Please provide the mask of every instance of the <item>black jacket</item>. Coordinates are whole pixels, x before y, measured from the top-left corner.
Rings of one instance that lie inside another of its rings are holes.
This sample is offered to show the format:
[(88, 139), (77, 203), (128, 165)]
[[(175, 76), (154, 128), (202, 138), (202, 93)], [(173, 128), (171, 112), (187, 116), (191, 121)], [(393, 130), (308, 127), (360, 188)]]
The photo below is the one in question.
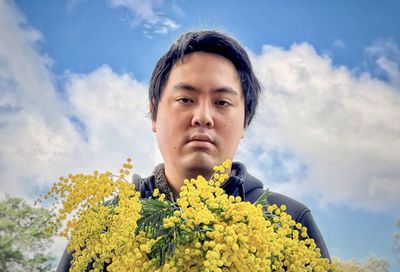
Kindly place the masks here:
[[(284, 204), (287, 208), (286, 213), (290, 214), (295, 221), (306, 227), (309, 237), (314, 239), (316, 245), (320, 248), (322, 257), (331, 259), (329, 253), (321, 233), (313, 218), (310, 209), (303, 204), (284, 195), (278, 193), (270, 192), (267, 199), (270, 204), (275, 204), (279, 206)], [(262, 182), (247, 172), (246, 168), (242, 163), (234, 162), (232, 168), (235, 175), (233, 175), (221, 186), (228, 195), (240, 196), (242, 200), (254, 203), (261, 195), (264, 191)], [(152, 196), (155, 188), (155, 178), (153, 174), (147, 178), (143, 179), (138, 175), (134, 175), (133, 180), (135, 187), (141, 194), (141, 198), (147, 198)], [(61, 272), (68, 271), (71, 264), (72, 256), (65, 250), (60, 262), (57, 268), (57, 272)]]

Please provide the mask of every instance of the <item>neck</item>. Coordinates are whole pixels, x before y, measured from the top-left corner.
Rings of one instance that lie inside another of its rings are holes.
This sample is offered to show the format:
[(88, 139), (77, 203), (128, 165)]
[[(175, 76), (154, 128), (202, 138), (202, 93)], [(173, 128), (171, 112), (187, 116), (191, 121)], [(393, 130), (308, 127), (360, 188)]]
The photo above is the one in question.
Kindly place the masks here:
[[(208, 168), (182, 169), (182, 167), (172, 167), (169, 165), (165, 164), (165, 176), (169, 186), (172, 192), (175, 196), (178, 196), (184, 183), (184, 179), (189, 179), (196, 178), (200, 175), (204, 177), (205, 179), (209, 180), (214, 172), (212, 169)], [(232, 168), (226, 170), (226, 174), (230, 175)]]
[(211, 169), (181, 169), (183, 168), (177, 169), (176, 168), (166, 165), (165, 166), (165, 175), (168, 183), (171, 190), (175, 196), (178, 196), (180, 192), (185, 179), (189, 179), (196, 178), (200, 175), (207, 179), (210, 179), (213, 173)]

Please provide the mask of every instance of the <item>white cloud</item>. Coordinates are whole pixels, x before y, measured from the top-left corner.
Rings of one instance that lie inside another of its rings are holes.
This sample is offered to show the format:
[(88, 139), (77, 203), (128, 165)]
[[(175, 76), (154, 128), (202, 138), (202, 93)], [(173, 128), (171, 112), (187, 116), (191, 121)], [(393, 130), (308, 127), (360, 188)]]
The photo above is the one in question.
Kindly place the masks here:
[(373, 72), (379, 76), (385, 76), (388, 80), (393, 86), (400, 86), (400, 69), (399, 65), (400, 61), (400, 48), (391, 40), (378, 40), (370, 46), (365, 49), (366, 61), (368, 65), (374, 67)]
[(37, 50), (38, 44), (41, 40), (41, 34), (27, 25), (23, 16), (12, 2), (2, 2), (0, 4), (0, 87), (0, 170), (0, 180), (2, 192), (35, 200), (39, 191), (45, 190), (58, 176), (77, 171), (108, 170), (117, 170), (126, 158), (132, 156), (138, 172), (149, 174), (156, 161), (160, 161), (150, 129), (150, 122), (146, 116), (147, 105), (146, 100), (147, 93), (146, 87), (126, 74), (122, 75), (115, 74), (106, 65), (87, 75), (68, 75), (63, 97), (68, 99), (62, 99), (55, 89), (49, 69), (49, 59), (39, 54)]
[(379, 67), (385, 72), (388, 77), (389, 81), (393, 83), (393, 85), (398, 86), (400, 86), (400, 73), (399, 64), (391, 60), (384, 57), (380, 57), (376, 61)]
[(76, 141), (75, 132), (63, 114), (66, 106), (59, 99), (53, 85), (51, 76), (48, 70), (49, 59), (37, 53), (36, 47), (41, 38), (40, 33), (26, 25), (24, 17), (20, 14), (12, 3), (1, 1), (0, 6), (0, 57), (0, 125), (0, 170), (0, 180), (3, 191), (21, 196), (34, 186), (33, 182), (41, 186), (54, 172), (55, 168), (49, 168), (50, 163), (56, 164), (64, 158), (66, 154), (72, 151), (70, 144)]
[[(14, 195), (29, 197), (32, 189), (36, 186), (46, 186), (58, 176), (74, 169), (84, 170), (103, 169), (113, 166), (117, 167), (130, 155), (137, 163), (137, 170), (146, 174), (150, 173), (155, 161), (159, 160), (159, 155), (154, 155), (155, 144), (150, 127), (150, 121), (147, 117), (147, 87), (127, 74), (117, 75), (106, 65), (89, 74), (83, 75), (68, 74), (63, 95), (58, 95), (53, 84), (51, 73), (48, 66), (49, 60), (38, 53), (37, 47), (41, 39), (41, 34), (27, 25), (23, 16), (11, 2), (0, 2), (0, 36), (5, 38), (0, 40), (0, 140), (2, 144), (0, 148), (0, 180), (3, 190)], [(27, 182), (31, 183), (28, 187)]]
[(150, 120), (147, 116), (148, 105), (147, 100), (147, 86), (135, 80), (129, 74), (117, 75), (107, 66), (102, 66), (92, 73), (83, 75), (71, 75), (66, 90), (73, 113), (82, 123), (84, 127), (83, 134), (87, 141), (83, 144), (92, 158), (88, 157), (87, 160), (92, 160), (101, 168), (108, 167), (111, 163), (116, 167), (120, 165), (120, 159), (132, 156), (136, 170), (145, 174), (150, 174), (153, 166), (160, 158), (156, 151), (155, 141), (151, 131)]
[[(400, 86), (377, 79), (366, 73), (360, 76), (353, 75), (346, 67), (334, 67), (329, 57), (318, 55), (310, 44), (294, 45), (288, 50), (269, 46), (265, 46), (260, 56), (253, 56), (255, 68), (265, 89), (263, 102), (254, 123), (250, 129), (246, 140), (241, 149), (241, 157), (249, 161), (256, 162), (253, 168), (266, 169), (266, 185), (298, 197), (313, 196), (323, 204), (345, 205), (372, 210), (398, 210), (400, 206), (399, 198), (400, 192), (400, 130)], [(387, 73), (398, 73), (398, 66), (386, 66)], [(269, 171), (283, 172), (281, 176), (272, 176)]]
[[(116, 8), (122, 7), (126, 8), (133, 14), (134, 18), (132, 22), (133, 26), (143, 25), (144, 29), (143, 32), (147, 38), (152, 38), (153, 34), (166, 34), (171, 31), (178, 29), (180, 27), (179, 24), (159, 11), (163, 4), (163, 1), (159, 0), (109, 0), (110, 6)], [(182, 11), (175, 3), (172, 7), (175, 13), (179, 10)]]

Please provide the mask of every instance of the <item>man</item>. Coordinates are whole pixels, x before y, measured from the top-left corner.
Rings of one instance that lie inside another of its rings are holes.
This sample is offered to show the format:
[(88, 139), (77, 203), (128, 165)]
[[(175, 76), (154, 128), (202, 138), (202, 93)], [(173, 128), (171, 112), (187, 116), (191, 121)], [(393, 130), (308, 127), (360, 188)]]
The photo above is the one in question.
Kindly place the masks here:
[[(255, 114), (261, 89), (246, 52), (233, 38), (215, 31), (196, 31), (183, 34), (157, 63), (153, 72), (150, 84), (149, 94), (152, 129), (155, 135), (165, 163), (155, 167), (153, 175), (144, 180), (134, 176), (134, 182), (143, 197), (150, 197), (155, 187), (167, 195), (171, 192), (177, 196), (185, 178), (195, 178), (199, 175), (209, 178), (213, 172), (212, 167), (227, 159), (233, 159), (240, 141)], [(255, 202), (264, 190), (262, 182), (249, 174), (243, 164), (235, 162), (230, 170), (230, 177), (222, 186), (228, 194), (241, 196), (244, 201)], [(287, 211), (296, 221), (307, 227), (309, 236), (315, 240), (323, 257), (330, 258), (326, 245), (309, 209), (302, 204), (281, 194), (271, 193), (267, 199), (271, 204), (286, 205)]]
[[(227, 159), (233, 159), (239, 144), (256, 111), (259, 95), (261, 91), (260, 85), (254, 73), (247, 52), (232, 38), (216, 31), (196, 31), (183, 34), (171, 47), (167, 53), (158, 61), (152, 74), (149, 91), (150, 111), (152, 122), (152, 129), (155, 134), (164, 162), (155, 168), (153, 175), (144, 179), (134, 175), (134, 183), (143, 198), (152, 196), (155, 187), (167, 195), (178, 195), (185, 178), (196, 178), (199, 174), (209, 179), (213, 172), (213, 167)], [(264, 191), (262, 182), (249, 174), (243, 164), (235, 162), (229, 170), (230, 177), (222, 186), (227, 194), (239, 196), (246, 201), (255, 202)], [(302, 204), (281, 194), (271, 193), (267, 199), (271, 204), (286, 205), (288, 213), (298, 222), (307, 227), (309, 236), (315, 240), (323, 257), (329, 258), (329, 254), (321, 234), (308, 208)], [(64, 254), (57, 271), (67, 271), (72, 257), (68, 254)]]

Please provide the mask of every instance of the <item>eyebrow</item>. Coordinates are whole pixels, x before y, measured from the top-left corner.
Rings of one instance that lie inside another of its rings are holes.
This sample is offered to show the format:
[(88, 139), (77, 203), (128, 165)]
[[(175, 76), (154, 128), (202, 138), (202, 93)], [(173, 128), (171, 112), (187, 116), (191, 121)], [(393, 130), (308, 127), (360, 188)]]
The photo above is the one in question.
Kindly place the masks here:
[[(172, 87), (173, 92), (174, 91), (178, 91), (180, 90), (192, 92), (198, 92), (199, 90), (193, 86), (189, 84), (181, 82), (176, 84)], [(219, 93), (227, 93), (233, 95), (239, 95), (239, 93), (232, 88), (228, 86), (224, 86), (212, 90), (212, 92)]]

